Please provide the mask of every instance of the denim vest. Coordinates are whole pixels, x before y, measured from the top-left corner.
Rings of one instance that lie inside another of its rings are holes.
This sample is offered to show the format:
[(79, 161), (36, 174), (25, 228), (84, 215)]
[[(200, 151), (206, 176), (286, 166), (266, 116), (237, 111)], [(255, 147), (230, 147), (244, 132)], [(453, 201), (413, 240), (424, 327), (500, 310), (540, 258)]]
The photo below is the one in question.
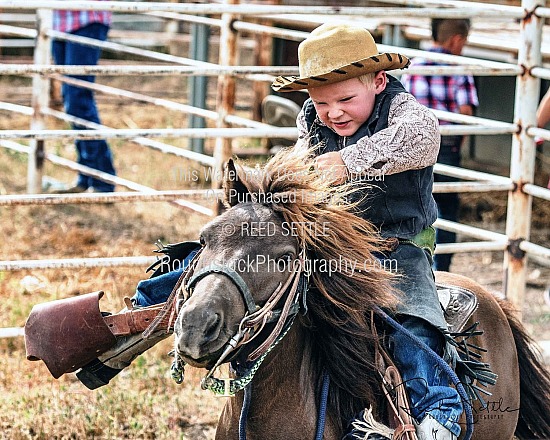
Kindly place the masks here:
[[(422, 230), (432, 225), (437, 217), (437, 208), (432, 194), (433, 180), (433, 167), (426, 168), (377, 177), (371, 176), (361, 179), (355, 179), (359, 189), (352, 196), (352, 202), (358, 202), (358, 214), (375, 225), (384, 237), (412, 238)], [(369, 137), (388, 126), (388, 115), (392, 100), (398, 93), (408, 93), (397, 79), (388, 74), (388, 83), (385, 90), (376, 96), (373, 112), (368, 120), (350, 137), (341, 137), (328, 127), (321, 124), (311, 99), (304, 103), (304, 113), (309, 133), (311, 145), (319, 145), (318, 154), (340, 150), (364, 137)]]

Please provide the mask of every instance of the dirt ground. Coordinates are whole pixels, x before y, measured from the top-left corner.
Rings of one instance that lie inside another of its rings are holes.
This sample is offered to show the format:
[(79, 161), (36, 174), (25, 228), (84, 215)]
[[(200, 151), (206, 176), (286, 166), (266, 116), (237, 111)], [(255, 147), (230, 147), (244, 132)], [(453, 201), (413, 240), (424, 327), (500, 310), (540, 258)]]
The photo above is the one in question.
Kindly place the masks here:
[[(183, 387), (178, 387), (168, 378), (170, 341), (165, 341), (142, 356), (116, 380), (116, 384), (94, 392), (87, 391), (70, 374), (54, 381), (43, 365), (26, 361), (22, 338), (0, 340), (0, 438), (18, 439), (37, 438), (176, 438), (200, 440), (212, 438), (216, 420), (223, 402), (200, 390), (198, 383), (202, 372), (191, 370)], [(155, 241), (173, 242), (196, 238), (198, 230), (208, 219), (164, 202), (104, 205), (30, 206), (0, 207), (0, 260), (151, 255)], [(22, 327), (33, 304), (102, 289), (107, 293), (102, 305), (103, 310), (116, 310), (121, 307), (123, 297), (132, 295), (137, 282), (147, 276), (142, 268), (103, 268), (95, 269), (26, 270), (0, 273), (1, 321), (5, 327)], [(169, 157), (123, 140), (111, 142), (118, 174), (122, 177), (159, 189), (177, 189), (204, 186), (204, 182), (181, 182), (180, 170), (197, 169), (195, 165), (179, 158)], [(99, 95), (98, 101), (103, 122), (107, 125), (120, 128), (187, 127), (187, 119), (183, 114)], [(550, 285), (550, 268), (530, 260), (523, 322), (536, 340), (550, 340), (550, 305), (545, 300), (544, 292)], [(472, 278), (494, 292), (502, 293), (502, 254), (494, 251), (474, 254), (459, 254), (454, 257), (452, 271)], [(504, 230), (505, 198), (491, 196), (463, 196), (462, 207), (463, 219), (470, 224), (500, 232)], [(161, 97), (185, 101), (186, 83), (185, 78), (102, 78), (103, 83)], [(22, 154), (0, 149), (0, 194), (21, 194), (25, 192), (26, 158)], [(0, 77), (0, 100), (27, 105), (30, 92), (30, 80)], [(550, 246), (549, 208), (538, 203), (534, 209), (535, 226), (533, 242)], [(0, 129), (29, 128), (29, 117), (0, 111)], [(74, 160), (74, 147), (70, 141), (52, 141), (47, 144), (47, 150)], [(46, 164), (46, 174), (60, 181), (70, 182), (75, 178), (71, 172)], [(173, 145), (186, 146), (186, 139), (164, 139)], [(49, 128), (67, 127), (62, 123), (49, 120)], [(246, 140), (240, 143), (241, 147), (258, 145)], [(244, 113), (249, 108), (240, 101)]]

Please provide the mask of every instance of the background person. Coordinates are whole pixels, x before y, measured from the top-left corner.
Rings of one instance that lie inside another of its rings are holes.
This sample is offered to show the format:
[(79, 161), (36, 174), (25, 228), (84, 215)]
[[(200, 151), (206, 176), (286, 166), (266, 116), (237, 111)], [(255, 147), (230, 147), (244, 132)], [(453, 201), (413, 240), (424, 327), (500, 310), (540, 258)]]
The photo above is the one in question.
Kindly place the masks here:
[[(53, 30), (95, 39), (105, 42), (112, 19), (112, 13), (105, 11), (83, 11), (53, 10)], [(67, 84), (62, 84), (63, 103), (67, 114), (95, 123), (101, 124), (96, 104), (93, 91)], [(78, 158), (78, 163), (113, 175), (116, 175), (111, 151), (106, 141), (100, 140), (76, 140), (75, 144)], [(54, 40), (52, 46), (53, 59), (57, 65), (97, 65), (102, 49), (66, 41)], [(114, 185), (80, 173), (76, 182), (61, 189), (57, 189), (51, 192), (66, 193), (75, 193), (90, 190), (97, 192), (114, 192)], [(93, 75), (75, 75), (74, 78), (92, 82), (96, 81)], [(71, 124), (73, 129), (84, 129), (87, 128), (77, 124)]]
[[(404, 74), (401, 80), (406, 89), (415, 96), (418, 101), (429, 108), (472, 116), (479, 103), (473, 76), (469, 75), (443, 76), (438, 75), (432, 76), (410, 75)], [(470, 28), (470, 21), (466, 19), (432, 19), (431, 23), (433, 40), (433, 46), (427, 51), (456, 55), (461, 55), (466, 42)], [(453, 166), (460, 166), (461, 160), (461, 147), (464, 142), (464, 135), (456, 136), (442, 136), (440, 149), (437, 162)], [(438, 208), (439, 218), (456, 222), (458, 218), (459, 206), (459, 196), (455, 193), (440, 193), (434, 195)], [(452, 258), (452, 254), (440, 254), (434, 256), (434, 266), (436, 270), (449, 271)], [(455, 243), (457, 233), (436, 229), (436, 243)], [(411, 66), (440, 65), (445, 64), (418, 58), (411, 61)], [(434, 174), (434, 182), (450, 182), (456, 179), (442, 175)], [(441, 120), (439, 124), (449, 124)]]

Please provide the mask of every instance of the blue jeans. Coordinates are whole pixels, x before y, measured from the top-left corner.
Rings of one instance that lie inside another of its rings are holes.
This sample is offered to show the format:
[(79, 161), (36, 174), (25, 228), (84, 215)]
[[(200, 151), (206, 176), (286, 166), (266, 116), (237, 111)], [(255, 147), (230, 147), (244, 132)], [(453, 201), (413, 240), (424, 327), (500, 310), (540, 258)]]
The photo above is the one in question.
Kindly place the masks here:
[[(393, 333), (391, 340), (394, 360), (399, 368), (411, 402), (411, 415), (420, 423), (428, 413), (450, 431), (458, 437), (461, 430), (458, 422), (463, 410), (461, 399), (456, 389), (452, 388), (448, 377), (439, 366), (435, 365), (433, 359), (428, 356), (426, 352), (413, 345), (406, 336)], [(406, 315), (400, 324), (420, 339), (440, 356), (443, 351), (444, 340), (442, 334), (434, 327), (424, 320)]]
[(180, 269), (171, 271), (153, 278), (140, 281), (137, 286), (135, 295), (132, 297), (132, 301), (135, 305), (144, 307), (161, 303), (167, 300), (182, 273), (196, 253), (196, 251), (192, 251), (183, 261)]
[[(100, 124), (100, 120), (94, 97), (93, 91), (63, 83), (62, 92), (66, 114)], [(111, 150), (105, 140), (77, 140), (75, 143), (78, 156), (78, 163), (112, 175), (116, 174), (113, 163)], [(98, 48), (62, 41), (54, 40), (52, 47), (53, 56), (56, 64), (61, 65), (97, 65), (102, 50)], [(72, 32), (72, 34), (96, 39), (102, 41), (106, 40), (109, 27), (100, 23), (93, 23)], [(85, 188), (93, 188), (101, 192), (111, 192), (115, 190), (113, 185), (80, 173), (76, 184)], [(95, 77), (91, 75), (74, 76), (74, 78), (91, 82), (95, 82)], [(72, 124), (73, 129), (84, 129), (86, 128), (76, 124)]]
[[(396, 310), (397, 320), (409, 331), (439, 355), (443, 354), (445, 340), (442, 332), (447, 328), (439, 302), (432, 270), (432, 259), (430, 253), (411, 244), (400, 244), (395, 250), (381, 257), (384, 261), (384, 267), (395, 267), (401, 275), (395, 286), (403, 293), (402, 301)], [(407, 336), (391, 330), (390, 335), (390, 352), (402, 375), (411, 403), (411, 415), (420, 423), (428, 413), (442, 425), (458, 436), (461, 429), (458, 422), (463, 410), (461, 399), (456, 389), (451, 387), (449, 378), (426, 352), (415, 346)], [(393, 265), (388, 265), (386, 261), (393, 261)]]

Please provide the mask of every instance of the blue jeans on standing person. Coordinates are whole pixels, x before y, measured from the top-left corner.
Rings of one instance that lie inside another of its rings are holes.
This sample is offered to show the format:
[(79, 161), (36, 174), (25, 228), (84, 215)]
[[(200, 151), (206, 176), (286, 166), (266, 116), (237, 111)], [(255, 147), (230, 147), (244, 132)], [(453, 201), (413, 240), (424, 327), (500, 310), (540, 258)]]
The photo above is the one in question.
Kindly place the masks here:
[[(460, 167), (460, 148), (463, 138), (462, 136), (443, 136), (441, 142), (441, 147), (437, 162), (443, 164)], [(456, 193), (435, 193), (434, 198), (437, 205), (439, 218), (455, 222), (458, 220), (459, 206), (459, 195)], [(434, 269), (438, 271), (449, 271), (453, 254), (438, 254), (434, 256)], [(436, 229), (436, 244), (456, 243), (456, 233), (439, 229)], [(451, 177), (438, 174), (434, 174), (434, 182), (457, 182), (456, 178)]]
[[(94, 97), (93, 90), (77, 87), (67, 84), (62, 84), (62, 92), (65, 110), (69, 115), (100, 124), (100, 120)], [(108, 144), (105, 140), (77, 140), (75, 143), (78, 156), (78, 163), (112, 175), (116, 174), (113, 163), (112, 154)], [(55, 63), (59, 65), (97, 65), (102, 49), (70, 42), (54, 40), (52, 47), (52, 51)], [(106, 40), (109, 27), (100, 23), (93, 23), (72, 32), (72, 34), (104, 41)], [(111, 192), (115, 190), (113, 185), (80, 173), (76, 184), (84, 189), (92, 188), (99, 192)], [(91, 75), (80, 75), (71, 77), (91, 82), (95, 82), (95, 77)], [(72, 124), (73, 129), (83, 129), (87, 128), (76, 124)]]

